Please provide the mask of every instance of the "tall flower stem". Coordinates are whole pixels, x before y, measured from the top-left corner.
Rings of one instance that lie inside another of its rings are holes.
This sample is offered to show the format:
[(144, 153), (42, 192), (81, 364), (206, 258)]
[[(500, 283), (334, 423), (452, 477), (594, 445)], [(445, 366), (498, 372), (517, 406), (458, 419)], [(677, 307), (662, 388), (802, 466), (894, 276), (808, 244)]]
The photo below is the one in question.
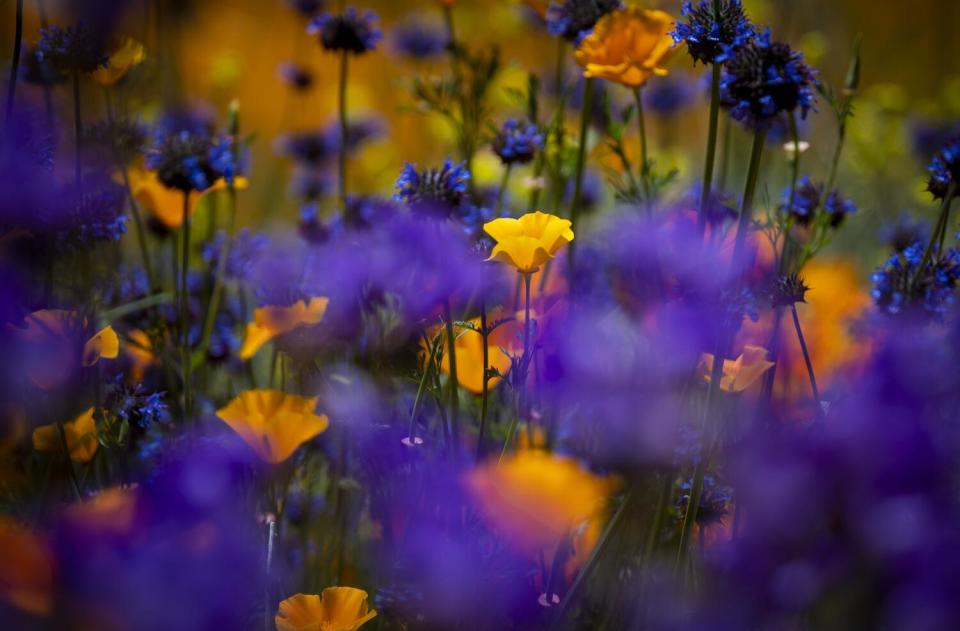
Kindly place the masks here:
[(77, 500), (82, 501), (83, 498), (80, 485), (75, 471), (66, 436), (64, 425), (61, 421), (56, 424), (58, 434), (68, 470), (72, 488)]
[(188, 287), (189, 255), (190, 251), (190, 205), (189, 192), (184, 192), (183, 199), (182, 224), (182, 244), (180, 274), (180, 289), (179, 320), (181, 336), (181, 369), (184, 404), (184, 414), (189, 417), (192, 404), (190, 394), (191, 385), (190, 368), (188, 303), (189, 294)]
[(6, 122), (10, 121), (13, 111), (19, 68), (21, 52), (23, 31), (23, 24), (24, 0), (17, 0), (16, 9), (14, 46), (12, 54), (11, 66), (7, 96), (5, 118)]
[(822, 402), (809, 352), (800, 324), (795, 304), (790, 305), (792, 317), (800, 346), (807, 370), (812, 392), (817, 409), (818, 418), (823, 415), (823, 409)]
[(957, 183), (951, 182), (946, 193), (943, 198), (938, 219), (935, 230), (933, 231), (923, 254), (919, 265), (910, 285), (912, 290), (916, 288), (932, 255), (934, 245), (938, 239), (938, 233), (948, 225), (949, 221), (950, 208), (954, 199), (957, 194)]
[[(594, 81), (591, 77), (585, 79), (582, 107), (579, 144), (577, 158), (574, 191), (570, 213), (571, 227), (576, 233), (582, 198), (582, 190), (586, 157), (586, 150), (587, 140), (594, 88)], [(570, 242), (568, 255), (571, 265), (571, 274), (576, 242)]]
[(523, 358), (525, 366), (529, 364), (530, 360), (529, 354), (531, 349), (531, 320), (530, 316), (531, 308), (531, 295), (532, 273), (522, 273), (523, 282), (524, 284), (525, 299), (524, 340), (524, 351)]
[(633, 90), (637, 111), (638, 129), (640, 148), (640, 172), (641, 184), (643, 188), (644, 202), (648, 214), (652, 212), (652, 204), (650, 184), (650, 172), (645, 117), (642, 99), (642, 88), (638, 87)]
[(512, 165), (506, 164), (504, 168), (497, 195), (494, 217), (499, 217), (501, 212), (506, 191), (508, 187), (510, 177), (512, 170)]
[(481, 403), (480, 424), (477, 442), (476, 461), (479, 462), (482, 456), (488, 410), (489, 390), (489, 335), (486, 305), (485, 300), (481, 297), (480, 310), (480, 322), (482, 341), (482, 361), (483, 371), (481, 391)]
[[(678, 548), (674, 566), (674, 575), (678, 573), (686, 557), (689, 545), (689, 538), (699, 510), (704, 478), (712, 454), (713, 442), (711, 428), (709, 422), (719, 389), (723, 366), (733, 334), (727, 327), (722, 327), (718, 336), (701, 424), (702, 453), (695, 468), (689, 500), (682, 523)], [(752, 221), (752, 213), (753, 199), (756, 189), (766, 132), (760, 128), (755, 134), (741, 206), (738, 226), (731, 263), (736, 271), (742, 263), (743, 253), (746, 241), (746, 235)], [(738, 278), (737, 286), (743, 282)]]
[(81, 155), (82, 133), (82, 125), (80, 95), (80, 79), (79, 72), (74, 71), (72, 78), (72, 83), (74, 114), (75, 148), (75, 178), (78, 189), (82, 182), (82, 160)]
[(345, 215), (347, 211), (347, 157), (349, 128), (348, 130), (347, 95), (348, 67), (348, 51), (342, 51), (341, 56), (338, 99), (340, 132), (341, 140), (339, 150), (339, 172), (338, 189), (339, 201)]
[(450, 377), (449, 388), (449, 394), (450, 418), (452, 434), (455, 444), (459, 440), (459, 386), (455, 346), (456, 337), (455, 336), (450, 303), (448, 299), (444, 301), (444, 318), (448, 343), (449, 361), (449, 373)]
[(433, 370), (437, 353), (442, 344), (441, 339), (436, 339), (432, 341), (427, 340), (429, 352), (427, 358), (427, 362), (423, 370), (414, 402), (411, 413), (408, 438), (411, 446), (417, 445), (416, 430), (416, 420), (419, 407), (426, 389), (426, 385)]
[(701, 186), (701, 197), (698, 218), (698, 230), (701, 238), (705, 232), (707, 216), (707, 209), (711, 193), (715, 163), (719, 122), (721, 65), (715, 62), (712, 66), (711, 87), (711, 95), (708, 128), (708, 133), (703, 176)]

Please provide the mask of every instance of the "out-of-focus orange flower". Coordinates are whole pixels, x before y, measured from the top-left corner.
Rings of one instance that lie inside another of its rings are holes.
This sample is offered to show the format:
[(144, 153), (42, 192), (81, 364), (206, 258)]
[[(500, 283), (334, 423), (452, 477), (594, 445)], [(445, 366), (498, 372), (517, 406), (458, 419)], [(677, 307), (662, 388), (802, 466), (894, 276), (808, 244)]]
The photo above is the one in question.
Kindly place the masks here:
[(139, 329), (134, 329), (128, 334), (131, 342), (125, 345), (125, 351), (131, 362), (131, 372), (130, 377), (133, 382), (138, 382), (142, 381), (147, 368), (156, 363), (157, 360), (152, 351), (152, 345), (149, 336), (143, 331)]
[(551, 549), (602, 514), (608, 498), (618, 484), (613, 479), (599, 477), (585, 470), (577, 461), (535, 449), (520, 450), (500, 462), (490, 462), (478, 467), (467, 475), (466, 484), (482, 515), (489, 524), (502, 532), (507, 539), (521, 550), (530, 553), (536, 553), (543, 549)]
[(376, 616), (377, 612), (369, 608), (367, 591), (349, 587), (330, 587), (323, 590), (322, 595), (297, 594), (282, 601), (275, 617), (277, 631), (355, 631)]
[[(184, 199), (183, 192), (165, 187), (160, 181), (156, 172), (142, 167), (129, 169), (128, 176), (131, 190), (136, 201), (153, 217), (169, 230), (179, 229), (183, 222), (183, 207)], [(221, 178), (215, 182), (213, 186), (203, 191), (192, 191), (189, 195), (188, 215), (192, 216), (200, 199), (209, 193), (227, 190), (228, 184)], [(234, 185), (237, 190), (247, 189), (248, 183), (246, 178), (239, 177), (235, 179)]]
[(666, 75), (667, 71), (663, 66), (664, 61), (675, 49), (674, 41), (669, 33), (675, 22), (674, 18), (663, 11), (642, 9), (638, 7), (628, 7), (607, 14), (599, 20), (591, 33), (581, 43), (575, 52), (575, 58), (584, 69), (584, 76), (601, 78), (634, 88), (644, 85), (650, 77)]
[(251, 359), (263, 345), (276, 337), (292, 331), (301, 327), (317, 325), (321, 322), (328, 306), (329, 299), (325, 297), (316, 297), (307, 302), (300, 300), (289, 306), (267, 306), (259, 308), (254, 311), (254, 320), (247, 325), (244, 341), (239, 353), (240, 358), (244, 360)]
[[(96, 433), (96, 426), (94, 418), (94, 408), (91, 407), (71, 421), (62, 423), (71, 460), (81, 463), (87, 463), (94, 457), (99, 445)], [(43, 452), (56, 452), (61, 450), (62, 444), (59, 434), (59, 429), (54, 423), (35, 428), (32, 437), (34, 449)]]
[(125, 533), (130, 532), (134, 524), (137, 496), (134, 488), (114, 487), (103, 490), (84, 502), (71, 505), (67, 512), (67, 517), (77, 525), (88, 529), (102, 532)]
[[(747, 345), (740, 356), (734, 361), (724, 360), (720, 386), (723, 391), (735, 393), (743, 392), (756, 382), (769, 370), (773, 367), (774, 363), (767, 360), (768, 351), (762, 347)], [(701, 359), (699, 370), (704, 380), (709, 383), (713, 369), (714, 355), (705, 353)]]
[(571, 221), (535, 210), (518, 218), (499, 218), (484, 224), (484, 231), (497, 242), (488, 260), (496, 260), (512, 266), (522, 273), (534, 273), (563, 247), (574, 240), (575, 236), (571, 228)]
[(64, 310), (39, 310), (28, 315), (25, 319), (23, 328), (13, 327), (14, 334), (29, 346), (26, 371), (29, 378), (39, 389), (50, 390), (64, 383), (79, 366), (88, 367), (97, 363), (101, 358), (114, 359), (119, 355), (119, 338), (111, 326), (106, 326), (91, 337), (78, 350), (78, 339), (83, 336), (88, 324), (76, 312)]
[(236, 432), (256, 453), (265, 462), (275, 464), (285, 461), (303, 443), (326, 430), (329, 424), (327, 416), (315, 414), (317, 399), (287, 394), (274, 390), (248, 390), (241, 393), (226, 406), (217, 411), (217, 416)]
[[(459, 385), (475, 394), (482, 394), (483, 381), (483, 338), (479, 331), (481, 325), (479, 317), (469, 321), (471, 327), (454, 325), (455, 349)], [(497, 370), (501, 374), (505, 374), (511, 366), (510, 354), (519, 354), (522, 350), (522, 343), (518, 336), (522, 328), (524, 315), (521, 311), (516, 318), (502, 323), (490, 333), (488, 340), (488, 368)], [(449, 374), (450, 368), (449, 353), (444, 353), (441, 359), (440, 365), (442, 374)], [(503, 317), (501, 311), (493, 311), (488, 316), (488, 326), (492, 326)], [(442, 325), (428, 331), (428, 337), (432, 339), (439, 334), (443, 335)], [(488, 382), (488, 387), (492, 390), (500, 381), (500, 377), (493, 377)], [(448, 348), (443, 338), (444, 350)], [(531, 321), (535, 317), (531, 313)]]
[(93, 80), (105, 87), (113, 85), (125, 76), (134, 67), (142, 63), (146, 57), (143, 45), (135, 39), (128, 37), (119, 37), (112, 42), (107, 65), (91, 73)]
[(0, 600), (22, 611), (35, 615), (47, 615), (52, 610), (53, 600), (54, 568), (52, 555), (44, 541), (38, 536), (5, 516), (0, 516)]

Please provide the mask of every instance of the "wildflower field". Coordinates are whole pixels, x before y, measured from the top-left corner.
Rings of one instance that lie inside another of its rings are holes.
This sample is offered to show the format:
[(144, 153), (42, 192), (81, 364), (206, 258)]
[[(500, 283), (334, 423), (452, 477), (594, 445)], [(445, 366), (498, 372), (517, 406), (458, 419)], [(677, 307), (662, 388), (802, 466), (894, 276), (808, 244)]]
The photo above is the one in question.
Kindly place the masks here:
[(5, 0), (0, 12), (0, 628), (94, 631), (706, 630), (953, 631), (960, 623), (960, 221), (960, 39), (960, 2), (836, 0), (168, 0)]

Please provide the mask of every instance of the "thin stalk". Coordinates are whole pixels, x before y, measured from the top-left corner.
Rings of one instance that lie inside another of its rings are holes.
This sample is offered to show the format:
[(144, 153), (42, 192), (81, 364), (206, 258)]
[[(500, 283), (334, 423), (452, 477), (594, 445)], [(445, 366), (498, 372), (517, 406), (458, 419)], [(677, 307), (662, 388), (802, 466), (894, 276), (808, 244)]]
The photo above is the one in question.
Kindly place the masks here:
[(24, 4), (23, 0), (17, 0), (16, 8), (15, 27), (15, 34), (7, 96), (5, 119), (8, 124), (10, 120), (13, 112), (14, 102), (20, 62), (23, 31), (23, 20)]
[[(723, 366), (732, 335), (729, 331), (721, 330), (718, 336), (706, 401), (701, 422), (701, 438), (703, 452), (696, 466), (691, 487), (690, 497), (681, 527), (680, 539), (674, 566), (674, 575), (678, 573), (684, 562), (689, 544), (689, 538), (699, 510), (704, 477), (711, 456), (712, 446), (709, 422), (719, 389)], [(762, 152), (766, 134), (764, 130), (757, 130), (755, 134), (743, 196), (741, 203), (740, 216), (733, 253), (732, 263), (736, 269), (741, 260), (746, 238), (752, 219), (752, 205), (757, 183)]]
[(180, 314), (181, 340), (181, 371), (183, 382), (184, 412), (187, 417), (191, 412), (190, 389), (190, 358), (189, 347), (188, 302), (189, 295), (188, 286), (189, 257), (190, 249), (190, 201), (188, 192), (184, 192), (183, 199), (182, 224), (182, 244), (180, 274)]
[(710, 108), (709, 112), (708, 133), (703, 175), (701, 187), (701, 197), (698, 218), (698, 231), (702, 238), (705, 232), (707, 216), (707, 209), (711, 193), (716, 156), (717, 141), (719, 122), (720, 90), (721, 65), (715, 62), (712, 67)]
[(489, 389), (489, 378), (488, 374), (489, 366), (489, 335), (485, 300), (481, 299), (480, 310), (480, 321), (482, 341), (482, 357), (483, 371), (481, 397), (481, 407), (480, 422), (476, 454), (476, 461), (479, 462), (483, 452), (483, 445), (485, 434), (488, 409)]
[(347, 95), (348, 65), (348, 51), (343, 51), (341, 57), (338, 100), (339, 112), (339, 118), (341, 141), (339, 151), (339, 186), (338, 191), (340, 204), (345, 215), (347, 211), (346, 197), (347, 193), (347, 160), (348, 142)]
[(638, 87), (633, 90), (637, 111), (638, 129), (640, 148), (640, 176), (643, 189), (644, 201), (648, 214), (652, 212), (652, 204), (649, 177), (650, 173), (648, 155), (648, 150), (645, 117), (642, 99), (642, 88)]
[(459, 386), (455, 346), (455, 336), (450, 303), (448, 299), (444, 301), (444, 315), (449, 354), (449, 373), (450, 377), (449, 390), (449, 396), (450, 416), (452, 431), (452, 436), (455, 443), (458, 442), (459, 434)]
[(550, 627), (552, 629), (559, 628), (567, 611), (575, 599), (585, 582), (590, 576), (610, 538), (621, 518), (630, 499), (629, 490), (623, 497), (619, 506), (611, 518), (584, 565), (574, 580), (557, 609)]
[(661, 486), (658, 497), (658, 501), (656, 510), (647, 539), (642, 557), (643, 563), (647, 564), (652, 555), (663, 524), (663, 520), (667, 511), (673, 486), (673, 476), (671, 470), (664, 470), (662, 474)]
[(75, 71), (72, 78), (72, 83), (74, 114), (75, 148), (75, 179), (78, 189), (82, 182), (82, 160), (81, 156), (82, 132), (82, 125), (80, 95), (80, 80), (79, 73)]
[(418, 410), (426, 387), (426, 384), (433, 369), (437, 352), (442, 345), (438, 339), (429, 344), (430, 352), (419, 383), (417, 392), (412, 409), (410, 419), (409, 437), (411, 442), (411, 446), (416, 445), (416, 439), (415, 432), (416, 428), (415, 424)]
[(948, 222), (949, 215), (952, 202), (957, 193), (957, 183), (951, 182), (941, 204), (937, 227), (931, 235), (930, 239), (924, 252), (916, 272), (910, 284), (911, 289), (915, 289), (918, 284), (926, 266), (931, 257), (934, 245), (938, 237), (938, 232), (941, 228), (941, 225), (946, 225)]
[(229, 186), (228, 191), (230, 203), (228, 226), (228, 230), (218, 255), (217, 268), (215, 272), (214, 284), (206, 311), (199, 349), (199, 353), (202, 358), (208, 349), (220, 304), (222, 295), (227, 262), (234, 232), (237, 210), (237, 198), (235, 186)]
[(508, 164), (504, 167), (497, 195), (494, 217), (499, 217), (503, 206), (503, 202), (508, 185), (512, 169), (512, 164)]
[[(574, 193), (570, 212), (571, 228), (576, 232), (580, 210), (586, 153), (587, 138), (594, 90), (594, 81), (591, 77), (585, 80), (581, 117), (580, 136), (577, 158)], [(570, 242), (568, 256), (571, 263), (571, 273), (574, 256), (574, 242)]]
[(531, 320), (530, 316), (531, 306), (531, 287), (532, 273), (523, 273), (522, 276), (524, 285), (525, 299), (524, 346), (523, 362), (524, 366), (528, 365), (530, 360), (529, 356), (531, 344)]
[(70, 481), (76, 497), (80, 501), (84, 500), (82, 494), (78, 479), (75, 472), (67, 440), (64, 426), (61, 421), (56, 424), (62, 448), (64, 452), (69, 474)]
[(790, 307), (793, 320), (799, 343), (803, 356), (807, 370), (812, 392), (819, 416), (823, 416), (823, 411), (822, 402), (809, 352), (800, 324), (795, 304), (791, 304)]

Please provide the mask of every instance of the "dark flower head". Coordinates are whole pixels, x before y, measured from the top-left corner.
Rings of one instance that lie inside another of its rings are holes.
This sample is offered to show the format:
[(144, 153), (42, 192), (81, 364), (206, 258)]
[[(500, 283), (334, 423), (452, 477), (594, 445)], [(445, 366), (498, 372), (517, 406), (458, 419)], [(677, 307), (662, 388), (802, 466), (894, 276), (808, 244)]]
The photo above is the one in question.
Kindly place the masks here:
[(880, 232), (880, 239), (896, 253), (902, 252), (915, 242), (926, 242), (929, 238), (930, 229), (928, 224), (922, 220), (914, 219), (908, 212), (902, 212), (893, 223), (884, 226)]
[(955, 291), (960, 275), (960, 251), (952, 248), (940, 255), (936, 253), (926, 263), (924, 269), (920, 271), (925, 245), (918, 240), (900, 252), (894, 254), (871, 277), (874, 286), (871, 294), (877, 306), (887, 314), (896, 315), (920, 311), (941, 318), (955, 301)]
[(736, 49), (731, 49), (721, 81), (722, 98), (730, 107), (732, 117), (746, 126), (757, 129), (767, 129), (777, 114), (799, 110), (802, 118), (815, 106), (814, 88), (817, 84), (816, 71), (804, 63), (803, 56), (785, 43), (772, 42), (769, 31), (765, 31)]
[(507, 165), (520, 164), (526, 164), (533, 160), (538, 150), (542, 149), (544, 142), (544, 137), (538, 126), (532, 123), (522, 124), (512, 118), (507, 120), (492, 142), (493, 151), (498, 155), (503, 163)]
[(26, 50), (22, 57), (23, 61), (22, 69), (20, 70), (23, 81), (29, 84), (51, 86), (63, 83), (69, 78), (67, 74), (58, 69), (49, 59), (40, 54), (40, 50), (36, 47)]
[(55, 213), (61, 215), (54, 220), (60, 225), (56, 232), (58, 244), (62, 247), (82, 248), (98, 242), (109, 242), (118, 241), (127, 229), (124, 212), (125, 198), (124, 189), (104, 176), (95, 180), (85, 181), (83, 186), (79, 191), (72, 185), (60, 196), (63, 206)]
[(559, 2), (550, 2), (546, 15), (548, 31), (553, 35), (562, 37), (573, 42), (578, 42), (590, 32), (601, 17), (621, 7), (623, 3), (619, 0), (563, 0)]
[(155, 170), (161, 183), (166, 187), (188, 193), (192, 191), (201, 191), (211, 187), (221, 174), (211, 159), (211, 152), (213, 148), (213, 139), (211, 135), (192, 133), (186, 129), (159, 138), (157, 143), (149, 152), (146, 163), (149, 168)]
[(805, 303), (805, 293), (810, 289), (805, 284), (802, 278), (798, 274), (780, 275), (775, 281), (771, 296), (774, 306), (788, 306), (798, 303)]
[(470, 175), (464, 163), (456, 164), (448, 158), (440, 168), (429, 168), (419, 172), (414, 164), (405, 164), (396, 183), (395, 201), (419, 205), (425, 204), (455, 208), (461, 205), (467, 194)]
[(152, 424), (166, 422), (169, 418), (168, 408), (164, 400), (164, 392), (148, 392), (141, 383), (129, 385), (125, 383), (122, 374), (108, 386), (107, 397), (107, 402), (114, 415), (128, 423), (131, 428), (147, 430)]
[(293, 197), (303, 202), (313, 202), (327, 195), (333, 189), (333, 183), (330, 177), (325, 171), (307, 168), (297, 168), (294, 173), (290, 185), (290, 192)]
[(55, 26), (41, 30), (41, 36), (36, 52), (38, 60), (50, 63), (53, 68), (60, 72), (67, 74), (92, 72), (107, 65), (109, 59), (103, 48), (103, 42), (81, 24), (65, 28)]
[(751, 39), (756, 31), (746, 15), (740, 0), (722, 0), (719, 4), (719, 13), (715, 13), (713, 0), (700, 0), (695, 7), (689, 0), (682, 3), (681, 18), (671, 35), (677, 43), (686, 43), (688, 51), (694, 61), (706, 64), (722, 63), (735, 51)]
[(349, 7), (341, 14), (335, 14), (326, 12), (314, 18), (308, 26), (307, 31), (310, 35), (318, 34), (322, 45), (325, 50), (350, 52), (357, 55), (373, 50), (382, 37), (382, 31), (376, 26), (377, 16), (373, 11), (367, 11), (362, 15), (353, 7)]
[[(781, 212), (790, 213), (797, 224), (804, 226), (808, 225), (813, 221), (816, 210), (819, 205), (823, 190), (822, 184), (812, 182), (809, 177), (804, 176), (797, 183), (795, 192), (788, 186), (782, 194), (782, 203), (780, 207)], [(794, 204), (790, 205), (791, 192)]]
[(447, 37), (443, 30), (431, 24), (411, 17), (393, 29), (393, 48), (398, 54), (418, 60), (425, 60), (438, 56), (446, 50), (447, 44)]
[(824, 210), (830, 217), (830, 225), (835, 228), (839, 227), (843, 222), (846, 216), (854, 214), (857, 212), (856, 206), (852, 200), (843, 197), (837, 189), (833, 189), (824, 201)]
[(309, 69), (293, 61), (282, 63), (278, 69), (278, 74), (282, 81), (291, 87), (298, 91), (304, 92), (310, 89), (314, 83), (314, 78)]
[(951, 185), (953, 189), (953, 194), (957, 194), (957, 189), (960, 184), (960, 135), (953, 138), (948, 142), (937, 152), (928, 168), (929, 178), (927, 190), (932, 193), (934, 199), (943, 199), (950, 193)]
[(923, 118), (915, 118), (909, 122), (908, 127), (913, 151), (923, 160), (931, 160), (941, 147), (944, 138), (949, 138), (960, 134), (960, 121), (955, 120), (949, 121), (932, 120)]
[[(704, 475), (700, 498), (699, 509), (697, 514), (696, 521), (699, 526), (706, 526), (721, 523), (728, 513), (728, 507), (733, 498), (732, 489), (719, 483), (713, 475)], [(680, 484), (680, 495), (676, 505), (684, 511), (689, 502), (692, 486), (692, 480), (688, 479)]]

